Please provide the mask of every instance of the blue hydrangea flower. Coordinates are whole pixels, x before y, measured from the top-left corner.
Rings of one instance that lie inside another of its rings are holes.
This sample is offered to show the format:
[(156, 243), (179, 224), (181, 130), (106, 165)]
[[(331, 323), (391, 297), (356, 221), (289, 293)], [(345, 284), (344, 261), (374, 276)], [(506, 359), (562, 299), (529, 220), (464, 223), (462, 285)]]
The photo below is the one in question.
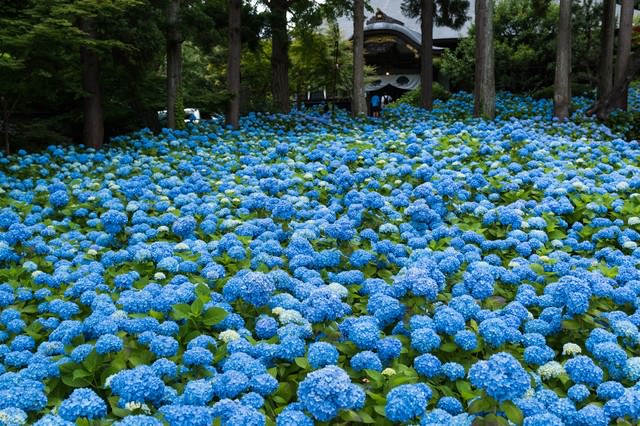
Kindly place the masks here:
[(355, 371), (359, 371), (367, 369), (377, 371), (382, 371), (382, 364), (379, 357), (373, 352), (369, 351), (363, 351), (358, 353), (352, 357), (350, 362), (351, 368)]
[(313, 369), (316, 369), (324, 367), (328, 365), (333, 365), (337, 364), (339, 354), (337, 349), (332, 344), (324, 342), (316, 342), (309, 345), (308, 358), (309, 363)]
[(468, 373), (469, 378), (473, 386), (483, 389), (492, 397), (498, 401), (513, 400), (521, 397), (531, 386), (529, 376), (518, 361), (511, 355), (505, 352), (501, 352), (491, 356), (488, 361), (478, 361), (471, 367)]
[(297, 393), (298, 399), (302, 404), (305, 410), (309, 412), (314, 418), (320, 421), (329, 421), (338, 416), (340, 410), (347, 409), (359, 410), (364, 405), (365, 399), (365, 393), (361, 388), (351, 383), (349, 376), (339, 367), (332, 366), (328, 366), (310, 373), (306, 377), (299, 385)]
[(86, 388), (80, 388), (73, 391), (61, 404), (58, 413), (64, 419), (70, 421), (75, 421), (79, 418), (94, 419), (100, 419), (107, 415), (107, 405), (93, 390)]
[(591, 358), (583, 355), (579, 355), (569, 360), (564, 364), (564, 367), (572, 381), (578, 384), (584, 384), (588, 386), (598, 386), (602, 381), (603, 373), (602, 369), (595, 364)]
[(123, 403), (130, 402), (135, 402), (142, 403), (147, 402), (156, 405), (163, 399), (165, 391), (165, 385), (163, 381), (157, 377), (154, 371), (151, 367), (142, 365), (130, 370), (123, 370), (112, 377), (108, 384), (113, 394), (120, 397)]
[(427, 404), (431, 398), (432, 392), (428, 385), (423, 383), (415, 384), (401, 385), (392, 389), (387, 395), (387, 399), (385, 407), (385, 415), (387, 419), (393, 422), (406, 422), (416, 417), (424, 415), (426, 411)]

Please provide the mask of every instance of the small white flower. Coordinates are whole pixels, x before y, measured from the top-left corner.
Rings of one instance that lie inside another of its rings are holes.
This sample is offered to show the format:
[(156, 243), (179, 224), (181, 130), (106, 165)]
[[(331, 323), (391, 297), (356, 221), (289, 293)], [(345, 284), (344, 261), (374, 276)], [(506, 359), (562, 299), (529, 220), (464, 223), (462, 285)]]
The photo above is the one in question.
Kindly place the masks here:
[(337, 295), (338, 297), (343, 298), (347, 297), (349, 293), (348, 289), (342, 285), (338, 283), (330, 283), (328, 286), (329, 290), (333, 293)]
[(392, 376), (396, 374), (396, 372), (394, 369), (390, 368), (385, 368), (381, 373), (382, 375), (387, 376), (387, 377)]
[(233, 330), (225, 330), (219, 334), (219, 339), (224, 342), (227, 343), (236, 340), (240, 338), (240, 334), (237, 331)]
[(182, 242), (175, 245), (174, 248), (177, 251), (185, 251), (189, 250), (189, 246), (186, 243)]
[(555, 361), (551, 361), (539, 367), (538, 373), (544, 381), (548, 379), (556, 378), (565, 373), (565, 369), (559, 362)]
[(161, 272), (156, 272), (154, 275), (154, 280), (162, 280), (166, 278), (165, 274)]
[(640, 224), (640, 217), (633, 216), (628, 219), (628, 224), (631, 225), (631, 226)]
[(87, 251), (87, 255), (91, 256), (95, 256), (99, 253), (94, 249), (88, 249)]
[(582, 353), (580, 346), (574, 343), (567, 343), (563, 345), (563, 349), (562, 354), (565, 355), (574, 355)]
[(298, 324), (302, 324), (306, 323), (299, 311), (285, 309), (282, 313), (279, 314), (279, 319), (282, 324), (287, 324), (291, 323)]
[(157, 228), (158, 233), (168, 232), (169, 230), (170, 229), (166, 226), (162, 225)]
[(637, 247), (637, 243), (633, 241), (626, 241), (623, 245), (624, 248), (629, 249), (634, 249)]
[(629, 188), (629, 184), (625, 181), (621, 181), (623, 182), (618, 182), (616, 185), (616, 190), (623, 192), (628, 190)]

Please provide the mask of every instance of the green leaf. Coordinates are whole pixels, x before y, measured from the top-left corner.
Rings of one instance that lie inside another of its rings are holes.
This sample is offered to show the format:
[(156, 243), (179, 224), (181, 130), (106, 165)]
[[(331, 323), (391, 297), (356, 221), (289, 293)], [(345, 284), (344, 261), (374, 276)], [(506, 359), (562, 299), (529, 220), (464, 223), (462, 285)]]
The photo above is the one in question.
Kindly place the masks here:
[(468, 411), (470, 414), (474, 414), (483, 412), (488, 411), (492, 409), (494, 405), (494, 401), (490, 398), (485, 397), (477, 399), (470, 404)]
[(189, 318), (191, 315), (191, 308), (189, 305), (185, 304), (177, 304), (173, 306), (173, 315), (174, 319), (178, 320), (185, 319)]
[(457, 345), (456, 344), (452, 342), (450, 342), (443, 344), (440, 348), (443, 352), (447, 352), (448, 353), (456, 351), (457, 347)]
[(208, 302), (210, 299), (210, 289), (205, 285), (197, 285), (195, 289), (195, 292), (197, 296), (198, 300), (200, 300), (204, 303)]
[(340, 416), (343, 420), (356, 423), (363, 423), (363, 421), (359, 414), (352, 410), (343, 410), (340, 412)]
[(203, 303), (200, 299), (196, 299), (192, 304), (190, 310), (194, 317), (195, 316), (199, 316), (202, 312), (204, 304)]
[(501, 409), (505, 412), (508, 419), (512, 422), (518, 425), (523, 423), (523, 414), (519, 408), (514, 404), (510, 401), (505, 401), (500, 404)]
[(86, 357), (84, 361), (82, 361), (82, 365), (90, 372), (95, 372), (97, 368), (100, 356), (97, 354), (95, 350), (92, 350), (90, 354)]
[(305, 370), (310, 370), (310, 365), (308, 359), (305, 357), (299, 357), (295, 358), (295, 364), (299, 366), (301, 368)]
[(212, 307), (205, 311), (202, 322), (206, 325), (209, 326), (215, 325), (219, 323), (225, 319), (228, 315), (227, 311), (221, 308), (216, 307)]
[[(91, 380), (87, 377), (85, 376), (79, 377), (75, 377), (66, 375), (62, 375), (62, 382), (66, 385), (70, 387), (76, 388), (89, 386), (91, 384)], [(75, 372), (74, 370), (74, 374), (75, 376)]]
[(579, 321), (573, 320), (563, 320), (562, 323), (562, 328), (568, 330), (580, 330), (582, 327)]
[(466, 381), (462, 380), (458, 380), (457, 382), (456, 380), (456, 388), (465, 401), (468, 401), (473, 399), (478, 396), (472, 391), (470, 383)]

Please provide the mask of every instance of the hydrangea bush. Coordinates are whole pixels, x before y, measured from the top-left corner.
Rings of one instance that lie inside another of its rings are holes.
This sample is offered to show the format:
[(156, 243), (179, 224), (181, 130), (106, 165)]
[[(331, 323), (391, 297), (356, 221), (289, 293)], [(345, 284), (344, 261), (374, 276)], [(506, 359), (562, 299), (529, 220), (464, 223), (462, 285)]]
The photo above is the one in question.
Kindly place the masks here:
[[(636, 424), (640, 419), (640, 247), (640, 145), (577, 113), (572, 122), (551, 121), (549, 102), (503, 95), (498, 103), (502, 115), (493, 123), (469, 118), (470, 96), (461, 93), (429, 113), (407, 107), (389, 108), (379, 122), (302, 111), (284, 115), (248, 115), (237, 132), (212, 122), (154, 136), (146, 130), (115, 140), (107, 151), (51, 146), (46, 152), (0, 157), (0, 425), (177, 425), (447, 424), (601, 425)], [(637, 109), (640, 97), (633, 91), (629, 100)]]

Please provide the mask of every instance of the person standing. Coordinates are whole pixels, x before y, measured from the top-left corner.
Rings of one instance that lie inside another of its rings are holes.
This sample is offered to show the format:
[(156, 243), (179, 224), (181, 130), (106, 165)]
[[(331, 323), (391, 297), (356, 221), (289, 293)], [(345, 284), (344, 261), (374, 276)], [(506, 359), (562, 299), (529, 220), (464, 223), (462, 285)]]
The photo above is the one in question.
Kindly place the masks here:
[(376, 94), (375, 94), (371, 97), (370, 101), (372, 114), (373, 117), (379, 117), (380, 115), (381, 101), (380, 97)]
[(393, 100), (391, 96), (390, 95), (385, 93), (382, 97), (381, 100), (381, 108), (386, 108), (392, 101)]

